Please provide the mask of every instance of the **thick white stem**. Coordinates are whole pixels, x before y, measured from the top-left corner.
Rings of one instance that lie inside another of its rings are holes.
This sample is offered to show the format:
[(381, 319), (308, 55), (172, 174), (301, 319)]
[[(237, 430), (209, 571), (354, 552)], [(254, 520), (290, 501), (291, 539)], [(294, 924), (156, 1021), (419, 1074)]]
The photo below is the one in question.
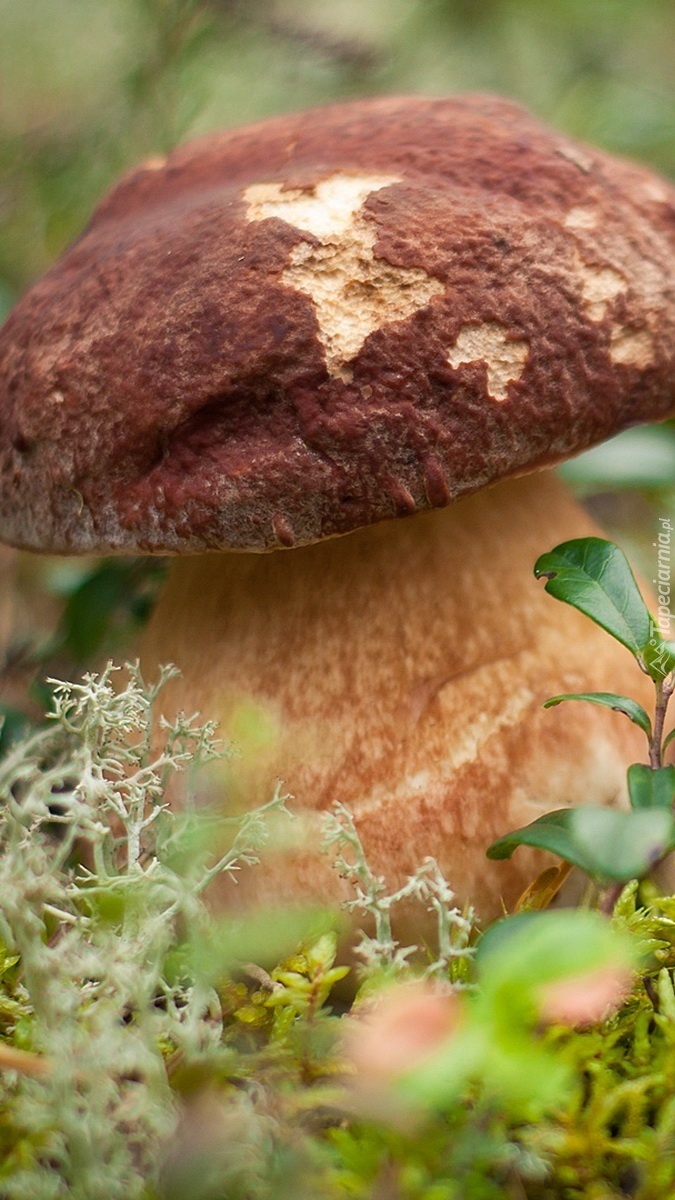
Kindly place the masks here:
[[(146, 675), (163, 662), (176, 662), (184, 676), (168, 689), (169, 705), (220, 719), (225, 734), (244, 741), (243, 754), (230, 777), (230, 798), (252, 804), (269, 798), (280, 776), (299, 807), (316, 813), (339, 799), (350, 807), (374, 869), (397, 887), (427, 854), (435, 856), (461, 900), (469, 898), (486, 918), (512, 903), (544, 860), (533, 852), (519, 850), (513, 863), (489, 863), (483, 855), (491, 840), (549, 810), (571, 804), (615, 802), (622, 792), (626, 765), (645, 755), (641, 734), (619, 715), (572, 703), (544, 712), (541, 705), (553, 693), (596, 690), (625, 692), (650, 705), (650, 689), (627, 651), (573, 610), (547, 596), (531, 572), (536, 557), (561, 541), (599, 532), (552, 475), (543, 474), (504, 484), (442, 510), (380, 525), (316, 545), (264, 555), (212, 554), (177, 560), (141, 650)], [(312, 848), (278, 869), (254, 872), (270, 898), (334, 894), (340, 886)], [(246, 740), (245, 729), (252, 710), (269, 736)]]

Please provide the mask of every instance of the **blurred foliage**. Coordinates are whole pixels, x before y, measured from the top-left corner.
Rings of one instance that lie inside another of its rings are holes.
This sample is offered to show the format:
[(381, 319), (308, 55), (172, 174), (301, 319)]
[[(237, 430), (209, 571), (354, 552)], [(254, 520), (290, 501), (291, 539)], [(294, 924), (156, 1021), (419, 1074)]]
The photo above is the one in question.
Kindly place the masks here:
[(84, 665), (122, 654), (146, 621), (165, 573), (165, 558), (65, 559), (27, 555), (17, 557), (18, 568), (11, 577), (7, 567), (5, 585), (11, 594), (10, 633), (0, 673), (0, 753), (5, 751), (43, 719), (43, 712), (49, 707), (52, 690), (45, 676), (64, 675), (71, 679)]

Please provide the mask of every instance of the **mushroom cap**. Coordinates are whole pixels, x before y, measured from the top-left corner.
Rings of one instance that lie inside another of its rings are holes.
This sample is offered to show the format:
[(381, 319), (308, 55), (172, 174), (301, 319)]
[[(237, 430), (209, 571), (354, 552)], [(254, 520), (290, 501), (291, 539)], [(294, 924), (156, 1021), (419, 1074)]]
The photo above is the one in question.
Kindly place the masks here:
[(82, 236), (20, 302), (0, 334), (0, 537), (21, 546), (60, 552), (193, 552), (222, 548), (261, 550), (307, 543), (388, 518), (440, 506), (504, 478), (558, 462), (636, 422), (665, 418), (675, 410), (675, 189), (650, 171), (569, 140), (503, 99), (471, 95), (444, 99), (416, 97), (358, 100), (205, 137), (135, 170), (104, 198)]

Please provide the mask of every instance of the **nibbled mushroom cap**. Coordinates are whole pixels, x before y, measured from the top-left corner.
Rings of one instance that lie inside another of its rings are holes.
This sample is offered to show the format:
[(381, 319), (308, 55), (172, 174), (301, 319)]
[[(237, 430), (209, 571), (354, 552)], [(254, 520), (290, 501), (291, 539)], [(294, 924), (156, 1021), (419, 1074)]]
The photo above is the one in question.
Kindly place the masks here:
[(648, 170), (610, 157), (550, 130), (510, 102), (476, 95), (445, 99), (387, 98), (337, 105), (203, 138), (132, 172), (103, 200), (82, 236), (20, 303), (0, 334), (0, 536), (18, 545), (61, 552), (171, 552), (226, 548), (261, 550), (310, 542), (385, 519), (443, 505), (501, 479), (560, 461), (635, 422), (663, 418), (675, 411), (675, 189)]

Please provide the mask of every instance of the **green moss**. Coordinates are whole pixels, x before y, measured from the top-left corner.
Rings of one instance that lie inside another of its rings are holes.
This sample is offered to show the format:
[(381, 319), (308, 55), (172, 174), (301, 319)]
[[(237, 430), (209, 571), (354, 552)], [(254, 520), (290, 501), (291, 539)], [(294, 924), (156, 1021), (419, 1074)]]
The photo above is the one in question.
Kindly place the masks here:
[[(209, 878), (254, 863), (265, 835), (265, 813), (249, 814), (232, 833), (229, 849), (215, 860), (194, 816), (188, 823), (163, 812), (163, 792), (169, 773), (214, 752), (210, 730), (183, 724), (167, 731), (167, 746), (153, 757), (148, 734), (156, 688), (147, 689), (133, 667), (126, 688), (112, 689), (109, 672), (57, 688), (50, 728), (15, 746), (1, 770), (5, 806), (0, 817), (0, 924), (5, 947), (0, 956), (0, 1030), (2, 1045), (30, 1052), (26, 1071), (0, 1071), (0, 1178), (7, 1197), (138, 1197), (142, 1200), (394, 1196), (404, 1200), (574, 1200), (631, 1196), (638, 1200), (661, 1200), (675, 1189), (675, 897), (661, 896), (651, 882), (626, 886), (611, 923), (590, 912), (527, 914), (494, 927), (473, 956), (477, 933), (456, 909), (449, 886), (427, 863), (405, 889), (405, 900), (436, 901), (445, 957), (398, 946), (385, 916), (397, 899), (371, 874), (348, 814), (339, 810), (329, 824), (328, 839), (359, 885), (360, 907), (379, 919), (378, 935), (364, 942), (356, 1010), (365, 1013), (378, 991), (411, 981), (459, 1006), (460, 1022), (439, 1039), (432, 1057), (391, 1075), (383, 1092), (353, 1071), (343, 1037), (354, 1020), (332, 997), (349, 968), (335, 965), (339, 919), (288, 925), (285, 957), (273, 968), (256, 965), (270, 950), (257, 922), (228, 922), (227, 937), (200, 897)], [(583, 975), (591, 964), (618, 966), (630, 960), (636, 965), (631, 993), (608, 1019), (580, 1028), (546, 1025), (541, 1004), (542, 986)], [(91, 853), (74, 860), (69, 848), (85, 840)]]

